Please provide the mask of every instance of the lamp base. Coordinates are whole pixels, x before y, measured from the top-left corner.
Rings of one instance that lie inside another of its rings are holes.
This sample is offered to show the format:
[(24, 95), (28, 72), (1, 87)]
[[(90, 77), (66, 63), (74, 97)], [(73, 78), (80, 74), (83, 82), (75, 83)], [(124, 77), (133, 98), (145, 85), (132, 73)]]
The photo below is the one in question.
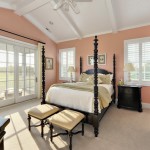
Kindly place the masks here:
[(132, 81), (126, 81), (125, 84), (128, 85), (134, 85), (134, 82)]

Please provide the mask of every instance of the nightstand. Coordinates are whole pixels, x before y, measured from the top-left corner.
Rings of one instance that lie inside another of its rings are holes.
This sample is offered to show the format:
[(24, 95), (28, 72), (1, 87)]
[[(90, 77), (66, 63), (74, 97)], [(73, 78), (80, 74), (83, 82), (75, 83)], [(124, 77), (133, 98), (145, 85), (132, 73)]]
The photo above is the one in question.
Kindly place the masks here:
[(139, 110), (137, 111), (142, 112), (141, 94), (141, 90), (142, 86), (134, 86), (128, 85), (124, 85), (122, 86), (118, 86), (118, 103), (117, 107), (119, 108), (123, 107), (121, 108), (127, 108), (135, 110)]

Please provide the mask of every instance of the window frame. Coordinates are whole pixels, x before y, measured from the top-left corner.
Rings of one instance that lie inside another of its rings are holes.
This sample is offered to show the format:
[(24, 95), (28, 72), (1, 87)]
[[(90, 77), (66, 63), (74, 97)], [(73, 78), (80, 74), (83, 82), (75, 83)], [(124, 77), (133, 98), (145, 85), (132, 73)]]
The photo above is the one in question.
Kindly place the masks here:
[[(76, 51), (75, 47), (73, 47), (69, 48), (59, 49), (59, 80), (68, 80), (71, 78), (67, 76), (68, 77), (61, 77), (61, 53), (63, 52), (67, 52), (68, 54), (68, 51), (74, 51), (74, 68), (76, 68), (75, 64), (76, 66)], [(74, 76), (73, 80), (77, 79), (76, 78), (75, 73)], [(68, 61), (67, 62), (67, 67), (68, 65)], [(68, 58), (66, 59), (68, 60)]]
[[(128, 64), (128, 56), (127, 58), (128, 54), (128, 44), (140, 43), (139, 44), (139, 79), (140, 80), (136, 81), (131, 80), (132, 84), (137, 84), (145, 86), (150, 86), (150, 81), (142, 81), (142, 43), (149, 42), (150, 42), (150, 37), (143, 37), (145, 38), (141, 38), (126, 40), (124, 42), (124, 66), (127, 62)], [(128, 76), (127, 72), (124, 72), (124, 81), (127, 81), (128, 77)]]

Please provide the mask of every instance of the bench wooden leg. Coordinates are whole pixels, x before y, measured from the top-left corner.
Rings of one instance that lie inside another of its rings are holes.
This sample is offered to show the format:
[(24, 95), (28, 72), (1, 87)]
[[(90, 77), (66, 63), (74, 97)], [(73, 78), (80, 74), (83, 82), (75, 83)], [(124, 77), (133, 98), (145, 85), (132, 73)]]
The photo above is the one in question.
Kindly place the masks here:
[(31, 121), (31, 117), (32, 116), (28, 115), (28, 126), (29, 132), (31, 130), (31, 126), (30, 121)]
[(70, 131), (69, 134), (70, 141), (69, 150), (72, 150), (72, 131)]
[(54, 125), (50, 124), (50, 137), (52, 143), (53, 141), (53, 126)]
[(82, 122), (82, 136), (84, 136), (84, 119)]
[(41, 137), (45, 136), (44, 135), (44, 120), (41, 120)]

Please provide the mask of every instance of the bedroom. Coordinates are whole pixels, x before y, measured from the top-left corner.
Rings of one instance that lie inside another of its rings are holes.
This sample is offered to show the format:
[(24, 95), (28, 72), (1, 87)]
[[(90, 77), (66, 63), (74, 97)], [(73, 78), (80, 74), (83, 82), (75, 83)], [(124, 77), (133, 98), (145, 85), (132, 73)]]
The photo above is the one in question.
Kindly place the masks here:
[[(76, 69), (75, 76), (77, 82), (80, 74), (80, 55), (83, 59), (83, 72), (93, 67), (87, 63), (87, 57), (93, 55), (94, 46), (93, 45), (94, 36), (98, 34), (98, 46), (99, 54), (106, 54), (106, 65), (99, 65), (99, 67), (112, 72), (113, 70), (112, 59), (114, 53), (116, 56), (116, 85), (122, 78), (124, 81), (124, 41), (127, 40), (149, 37), (150, 35), (149, 16), (148, 18), (149, 10), (148, 1), (141, 1), (137, 0), (124, 2), (117, 1), (113, 1), (113, 6), (110, 6), (110, 0), (107, 1), (107, 7), (104, 1), (94, 0), (91, 2), (78, 3), (81, 12), (79, 14), (75, 14), (70, 7), (68, 14), (72, 14), (70, 19), (67, 15), (61, 16), (60, 9), (57, 12), (49, 8), (52, 6), (46, 1), (34, 3), (23, 2), (13, 1), (1, 1), (0, 16), (0, 28), (5, 30), (31, 38), (40, 41), (45, 42), (45, 56), (49, 58), (53, 58), (53, 70), (45, 70), (46, 84), (46, 91), (48, 90), (49, 86), (55, 83), (62, 82), (59, 78), (59, 49), (71, 48), (75, 47), (76, 51), (75, 68)], [(149, 146), (147, 141), (149, 136), (145, 130), (150, 131), (147, 125), (150, 120), (148, 115), (150, 102), (149, 86), (142, 86), (142, 100), (143, 112), (140, 114), (137, 112), (121, 109), (114, 108), (116, 115), (119, 115), (114, 117), (126, 117), (126, 115), (131, 115), (133, 120), (134, 116), (139, 117), (136, 115), (145, 115), (145, 119), (139, 123), (136, 119), (133, 124), (137, 122), (141, 127), (133, 130), (133, 135), (142, 137), (137, 139), (134, 139), (132, 144), (130, 141), (123, 137), (119, 139), (120, 134), (125, 131), (121, 130), (121, 125), (125, 128), (125, 124), (119, 124), (120, 130), (121, 133), (116, 135), (112, 134), (119, 140), (119, 145), (115, 140), (111, 140), (111, 136), (108, 138), (109, 142), (106, 142), (107, 136), (102, 139), (99, 137), (103, 144), (98, 146), (103, 146), (107, 143), (109, 145), (115, 142), (112, 148), (121, 149), (121, 144), (129, 144), (128, 149), (141, 148), (137, 143), (137, 145), (133, 144), (135, 142), (140, 143), (139, 139), (142, 142), (141, 147), (145, 146), (147, 150)], [(17, 140), (18, 135), (21, 130), (17, 128), (18, 133), (13, 129), (6, 132), (5, 148), (8, 149), (12, 146), (10, 141), (13, 140), (16, 144), (16, 149), (25, 149), (25, 145), (21, 142), (26, 139), (22, 138)], [(17, 125), (18, 121), (22, 121), (22, 127), (23, 131), (27, 132), (27, 122), (25, 113), (12, 108), (8, 113), (6, 108), (1, 108), (2, 116), (11, 115), (13, 120), (15, 115), (22, 118), (13, 121)], [(7, 37), (14, 39), (37, 45), (37, 42), (35, 42), (15, 36), (11, 34), (0, 31), (0, 36)], [(31, 142), (35, 147), (40, 149), (40, 144), (37, 145), (34, 143), (40, 140), (39, 134), (40, 130), (32, 130), (38, 132), (36, 140), (27, 133), (32, 142)], [(103, 121), (105, 121), (109, 113), (108, 111), (101, 122), (102, 128), (100, 126), (100, 132), (99, 136), (103, 135), (105, 125)], [(88, 138), (96, 144), (97, 142), (92, 139), (93, 135), (93, 129), (87, 125), (89, 129), (88, 133), (90, 137)], [(135, 134), (136, 130), (140, 130), (144, 130), (141, 135)], [(62, 143), (67, 140), (65, 138), (61, 144), (67, 148), (67, 143)], [(24, 108), (26, 114), (28, 109), (32, 107), (31, 106)], [(25, 6), (29, 6), (25, 9), (20, 9)], [(83, 12), (84, 19), (80, 18)], [(116, 118), (118, 122), (124, 123), (120, 120)], [(49, 28), (50, 32), (46, 30), (45, 27)], [(118, 123), (110, 122), (117, 126)], [(91, 9), (92, 15), (88, 15)], [(40, 103), (39, 101), (36, 103), (30, 104), (32, 105)], [(142, 123), (146, 125), (142, 129)], [(80, 31), (83, 34), (80, 38)], [(79, 134), (78, 138), (83, 138)], [(128, 124), (129, 130), (132, 129)], [(82, 142), (88, 142), (88, 139)], [(117, 133), (119, 129), (115, 129)], [(85, 137), (87, 134), (85, 129), (85, 131)], [(113, 130), (109, 130), (110, 134)], [(74, 139), (76, 143), (76, 135)], [(23, 118), (20, 116), (23, 113)], [(53, 14), (49, 16), (46, 14)], [(84, 20), (85, 24), (82, 24)], [(17, 104), (21, 106), (21, 103)], [(120, 116), (120, 112), (123, 114)], [(82, 147), (82, 144), (78, 144)], [(127, 150), (127, 147), (123, 148)], [(27, 104), (28, 101), (24, 103)], [(12, 134), (8, 132), (13, 132)], [(15, 113), (19, 112), (19, 114)], [(73, 144), (74, 148), (75, 144)]]

